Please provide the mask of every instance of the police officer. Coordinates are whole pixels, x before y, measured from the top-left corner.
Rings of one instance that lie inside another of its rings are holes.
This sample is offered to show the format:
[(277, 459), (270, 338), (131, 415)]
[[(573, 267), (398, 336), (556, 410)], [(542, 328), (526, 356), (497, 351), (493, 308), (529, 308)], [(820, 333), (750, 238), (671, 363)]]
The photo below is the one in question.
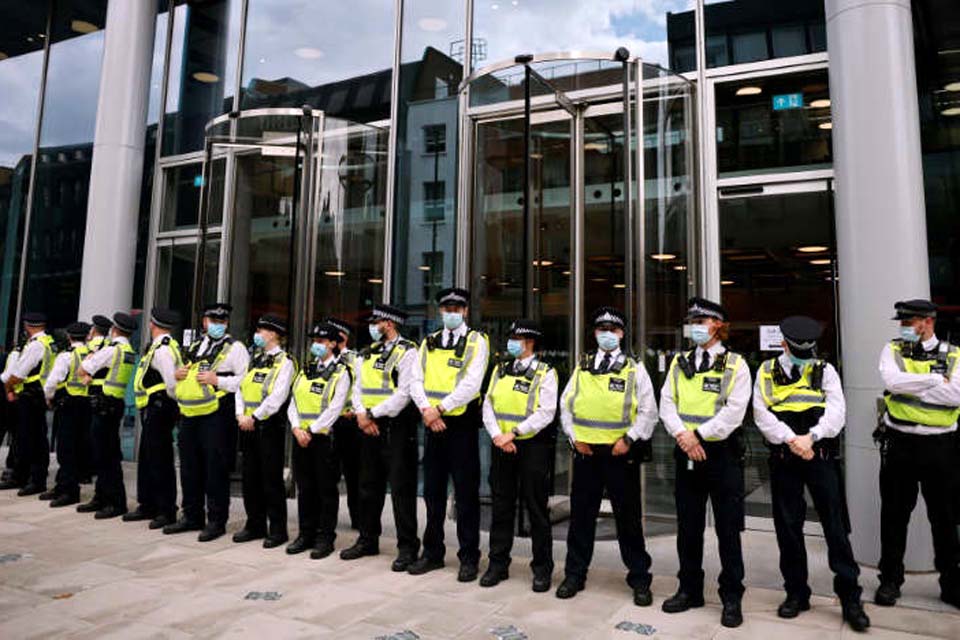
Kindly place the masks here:
[(703, 542), (707, 499), (713, 506), (721, 566), (719, 595), (723, 605), (721, 625), (736, 628), (742, 623), (741, 603), (744, 573), (740, 535), (744, 520), (743, 444), (737, 429), (741, 426), (751, 395), (751, 378), (745, 360), (722, 345), (729, 332), (726, 309), (714, 302), (696, 297), (689, 300), (688, 315), (692, 339), (697, 346), (693, 351), (677, 353), (671, 362), (661, 393), (660, 416), (666, 430), (677, 442), (674, 455), (676, 466), (675, 497), (678, 522), (677, 546), (680, 566), (678, 592), (662, 604), (663, 612), (674, 613), (703, 606)]
[[(96, 466), (95, 455), (96, 450), (92, 432), (92, 412), (91, 421), (87, 424), (85, 432), (80, 435), (82, 446), (78, 464), (81, 476), (81, 484), (92, 482), (92, 477), (95, 473)], [(98, 314), (91, 317), (91, 331), (87, 341), (88, 355), (110, 345), (109, 335), (113, 326), (112, 319)], [(106, 368), (94, 375), (88, 387), (88, 396), (91, 401), (96, 397), (102, 395), (102, 386), (103, 378), (106, 374)]]
[(382, 512), (389, 481), (397, 537), (398, 555), (392, 564), (393, 572), (407, 571), (416, 559), (421, 544), (417, 535), (418, 411), (411, 401), (409, 390), (419, 366), (416, 344), (402, 337), (399, 331), (407, 316), (402, 310), (383, 304), (375, 304), (370, 314), (368, 330), (373, 341), (371, 346), (362, 350), (355, 359), (353, 395), (352, 403), (360, 429), (359, 535), (355, 545), (341, 552), (341, 559), (348, 560), (378, 554)]
[(236, 421), (241, 432), (240, 441), (242, 456), (242, 490), (247, 519), (243, 528), (233, 536), (234, 542), (240, 543), (263, 538), (263, 548), (276, 547), (288, 541), (286, 498), (283, 477), (285, 443), (287, 434), (285, 409), (296, 368), (295, 362), (282, 348), (280, 342), (287, 334), (287, 321), (273, 314), (266, 314), (258, 320), (253, 341), (255, 351), (248, 370), (235, 397)]
[[(199, 530), (198, 540), (205, 543), (224, 535), (229, 512), (230, 471), (233, 467), (238, 433), (235, 417), (235, 395), (248, 369), (249, 355), (246, 346), (230, 337), (228, 326), (232, 305), (223, 302), (206, 305), (203, 311), (203, 336), (185, 349), (183, 364), (176, 370), (178, 403), (182, 417), (178, 437), (183, 514), (177, 522), (164, 527), (165, 535)], [(206, 497), (206, 518), (203, 510)]]
[(74, 322), (64, 330), (69, 340), (69, 348), (57, 354), (44, 386), (44, 395), (49, 405), (54, 407), (54, 422), (57, 431), (56, 452), (59, 467), (56, 476), (56, 483), (52, 491), (41, 494), (41, 499), (51, 499), (51, 507), (61, 507), (78, 503), (80, 494), (79, 459), (83, 446), (81, 436), (89, 433), (90, 407), (88, 396), (88, 387), (80, 377), (80, 364), (89, 352), (85, 342), (90, 329), (89, 325), (83, 322)]
[(550, 490), (550, 479), (556, 430), (551, 427), (556, 414), (558, 394), (557, 372), (548, 364), (537, 359), (535, 353), (543, 335), (537, 324), (529, 320), (517, 320), (509, 327), (507, 349), (508, 357), (494, 369), (483, 404), (483, 423), (492, 441), (489, 483), (492, 496), (492, 520), (490, 528), (489, 567), (480, 580), (481, 587), (491, 587), (508, 578), (519, 494), (529, 516), (533, 556), (531, 564), (534, 592), (544, 592), (550, 588), (553, 569), (552, 547), (553, 543), (547, 503)]
[(656, 404), (650, 379), (643, 365), (624, 351), (621, 346), (624, 336), (625, 318), (621, 310), (605, 306), (594, 311), (591, 320), (598, 349), (585, 354), (571, 376), (561, 398), (561, 424), (574, 452), (570, 526), (568, 532), (564, 580), (555, 593), (561, 599), (571, 598), (584, 589), (594, 547), (596, 521), (605, 489), (610, 499), (614, 514), (621, 556), (628, 570), (626, 581), (634, 592), (634, 602), (638, 607), (652, 604), (650, 558), (646, 550), (642, 526), (639, 468), (643, 445), (633, 446), (639, 441), (649, 441), (656, 423)]
[(174, 465), (173, 434), (179, 415), (176, 399), (176, 383), (175, 372), (181, 363), (180, 346), (170, 333), (180, 322), (179, 313), (168, 309), (154, 308), (151, 312), (149, 327), (151, 343), (146, 353), (140, 360), (134, 376), (134, 392), (135, 404), (140, 414), (142, 424), (137, 469), (137, 509), (123, 516), (123, 522), (150, 520), (149, 529), (160, 529), (176, 521), (176, 471)]
[(91, 501), (78, 506), (78, 512), (95, 511), (95, 519), (108, 519), (127, 513), (126, 494), (123, 476), (120, 428), (125, 409), (125, 397), (127, 385), (133, 375), (136, 362), (136, 354), (130, 343), (130, 337), (136, 329), (136, 320), (126, 313), (118, 312), (113, 317), (109, 344), (88, 355), (81, 364), (83, 381), (92, 384), (95, 376), (100, 382), (101, 393), (91, 396), (93, 414), (91, 429), (96, 450), (97, 478), (94, 497)]
[[(0, 490), (4, 490), (23, 487), (23, 483), (15, 482), (16, 470), (16, 436), (18, 421), (18, 407), (15, 402), (16, 398), (15, 393), (3, 391), (3, 430), (8, 436), (8, 450), (3, 471), (0, 477)], [(15, 343), (13, 347), (6, 355), (2, 374), (8, 377), (12, 375), (22, 350), (25, 345), (25, 341), (21, 335)]]
[[(336, 458), (346, 485), (348, 509), (352, 528), (358, 531), (360, 526), (359, 492), (360, 452), (361, 432), (358, 427), (355, 413), (352, 406), (352, 398), (348, 397), (343, 416), (334, 424), (334, 443)], [(333, 317), (326, 317), (323, 322), (337, 328), (338, 339), (333, 351), (338, 359), (344, 363), (352, 380), (356, 362), (356, 353), (348, 347), (351, 334), (351, 327), (346, 321)]]
[(340, 419), (350, 391), (350, 375), (345, 364), (335, 356), (334, 350), (339, 339), (339, 331), (330, 324), (319, 324), (311, 329), (310, 360), (293, 382), (287, 415), (294, 438), (292, 460), (297, 489), (299, 532), (297, 538), (285, 549), (288, 554), (299, 554), (311, 548), (311, 559), (322, 559), (333, 553), (339, 507), (339, 468), (333, 445), (335, 436), (334, 426)]
[(753, 398), (753, 412), (755, 423), (768, 443), (773, 512), (786, 598), (777, 610), (780, 618), (793, 618), (810, 608), (807, 563), (803, 529), (807, 508), (804, 491), (809, 490), (821, 524), (828, 549), (831, 569), (835, 572), (834, 587), (841, 602), (843, 617), (855, 631), (865, 631), (871, 623), (862, 608), (859, 572), (848, 538), (848, 526), (839, 461), (840, 444), (838, 438), (845, 421), (845, 402), (839, 377), (832, 365), (816, 357), (816, 343), (822, 333), (820, 322), (805, 316), (791, 316), (780, 323), (784, 351), (779, 357), (763, 362), (758, 371)]
[(478, 430), (482, 424), (480, 393), (488, 362), (489, 340), (484, 333), (469, 328), (466, 324), (470, 295), (466, 289), (448, 288), (437, 292), (436, 300), (441, 312), (443, 328), (427, 336), (419, 348), (421, 366), (412, 382), (411, 395), (421, 413), (426, 429), (424, 460), (424, 497), (427, 509), (427, 521), (423, 537), (424, 555), (407, 570), (416, 576), (443, 567), (445, 551), (443, 542), (449, 478), (453, 477), (460, 565), (458, 580), (467, 583), (477, 578), (480, 557), (479, 542), (480, 511), (479, 506), (480, 467)]
[(22, 317), (24, 328), (29, 337), (12, 371), (0, 376), (8, 393), (14, 392), (18, 413), (18, 429), (17, 433), (18, 451), (14, 480), (21, 487), (17, 495), (24, 496), (40, 494), (46, 490), (49, 461), (49, 444), (46, 419), (46, 404), (43, 387), (54, 360), (53, 339), (45, 330), (46, 315), (38, 312), (25, 312)]
[(884, 347), (880, 359), (880, 372), (885, 388), (884, 397), (886, 409), (881, 424), (885, 441), (880, 473), (881, 531), (880, 585), (875, 595), (875, 603), (882, 606), (895, 606), (904, 578), (904, 557), (909, 519), (917, 500), (918, 488), (922, 492), (932, 532), (936, 568), (940, 575), (941, 600), (960, 608), (960, 581), (957, 496), (960, 491), (960, 456), (957, 443), (957, 421), (960, 416), (960, 349), (938, 338), (934, 332), (938, 306), (927, 300), (909, 300), (896, 303), (894, 319), (899, 322), (900, 337)]

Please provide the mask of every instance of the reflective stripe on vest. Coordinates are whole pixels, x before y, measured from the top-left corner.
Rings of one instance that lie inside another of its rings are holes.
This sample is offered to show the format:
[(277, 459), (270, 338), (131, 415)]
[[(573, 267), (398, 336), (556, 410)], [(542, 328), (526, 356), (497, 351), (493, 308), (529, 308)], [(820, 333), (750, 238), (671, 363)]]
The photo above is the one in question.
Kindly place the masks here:
[[(677, 363), (677, 358), (688, 357), (683, 353), (678, 353), (672, 361), (669, 373), (673, 398), (680, 418), (687, 430), (693, 431), (713, 418), (725, 405), (734, 385), (736, 373), (744, 361), (738, 354), (726, 352), (726, 364), (723, 372), (716, 372), (712, 366), (709, 371), (696, 373), (688, 380)], [(721, 438), (707, 438), (707, 440), (718, 440)]]
[(393, 379), (393, 372), (401, 359), (412, 346), (402, 341), (395, 344), (387, 356), (386, 361), (381, 361), (383, 353), (371, 353), (362, 359), (361, 367), (360, 386), (361, 401), (365, 409), (369, 410), (385, 400), (393, 394), (396, 389)]
[(53, 337), (48, 334), (43, 335), (35, 338), (36, 342), (40, 343), (43, 349), (43, 353), (39, 362), (34, 369), (34, 372), (27, 376), (23, 381), (23, 385), (35, 384), (44, 385), (52, 367), (55, 356), (52, 349), (54, 341)]
[(812, 409), (826, 407), (826, 395), (822, 389), (818, 390), (812, 389), (810, 375), (819, 360), (804, 366), (801, 376), (797, 381), (786, 385), (778, 385), (775, 381), (773, 375), (775, 360), (771, 359), (762, 364), (759, 371), (761, 395), (767, 407), (774, 412), (802, 412)]
[[(293, 387), (292, 394), (294, 405), (298, 418), (298, 426), (303, 430), (309, 430), (311, 424), (328, 408), (334, 397), (340, 378), (348, 374), (345, 363), (336, 363), (333, 371), (327, 380), (319, 376), (310, 379), (305, 372), (300, 372), (296, 378)], [(330, 433), (328, 428), (322, 433)]]
[[(887, 393), (884, 398), (887, 410), (891, 417), (902, 423), (944, 428), (951, 427), (960, 417), (960, 407), (935, 404), (926, 402), (913, 395)], [(895, 340), (890, 346), (895, 361), (900, 371), (908, 373), (919, 374), (941, 373), (949, 378), (956, 374), (960, 355), (960, 349), (952, 345), (949, 346), (946, 355), (946, 371), (934, 371), (935, 367), (940, 368), (941, 362), (936, 359), (919, 360), (904, 355), (899, 342)]]
[[(520, 375), (508, 374), (501, 377), (499, 367), (494, 371), (487, 394), (502, 434), (509, 433), (516, 427), (534, 413), (539, 406), (540, 393), (543, 381), (551, 369), (546, 363), (534, 361), (530, 365), (536, 368), (532, 380), (526, 377), (526, 372)], [(518, 440), (532, 438), (535, 433), (517, 436)]]
[(194, 417), (212, 414), (218, 409), (220, 398), (224, 397), (227, 392), (208, 384), (202, 384), (197, 381), (197, 375), (203, 366), (210, 371), (215, 371), (223, 362), (232, 348), (241, 343), (234, 341), (219, 350), (212, 364), (200, 361), (189, 364), (187, 377), (177, 382), (176, 389), (177, 402), (182, 415), (189, 417)]
[[(440, 348), (428, 349), (426, 339), (420, 344), (420, 365), (424, 374), (424, 390), (427, 398), (437, 404), (444, 398), (454, 391), (463, 379), (476, 353), (480, 340), (485, 340), (489, 354), (489, 340), (487, 336), (479, 331), (469, 330), (467, 334), (466, 343), (462, 357), (457, 357), (455, 349), (444, 349)], [(466, 404), (444, 413), (448, 416), (458, 416), (466, 413)], [(479, 398), (478, 390), (473, 399)]]
[[(153, 358), (158, 348), (163, 345), (163, 341), (154, 341), (143, 358), (139, 362), (134, 378), (134, 395), (136, 407), (143, 410), (149, 402), (149, 398), (155, 393), (167, 391), (161, 375), (159, 382), (149, 387), (144, 388), (143, 379), (149, 373)], [(166, 345), (170, 350), (174, 359), (174, 367), (180, 367), (181, 357), (178, 342), (170, 336)]]
[(285, 352), (279, 352), (273, 359), (272, 366), (268, 367), (250, 368), (244, 378), (240, 386), (244, 404), (244, 415), (251, 416), (260, 405), (272, 392), (281, 367), (288, 357)]
[(129, 382), (133, 375), (137, 355), (128, 342), (118, 342), (113, 345), (115, 349), (113, 357), (105, 378), (103, 378), (103, 395), (117, 399), (123, 399)]
[(89, 350), (86, 345), (74, 347), (70, 355), (71, 359), (65, 384), (65, 388), (68, 395), (82, 397), (88, 395), (88, 385), (83, 382), (80, 374), (82, 361), (89, 354)]
[(622, 369), (618, 372), (592, 373), (578, 366), (573, 373), (574, 387), (568, 399), (568, 408), (572, 416), (574, 435), (576, 441), (588, 444), (613, 444), (628, 432), (637, 416), (638, 408), (635, 390), (638, 364), (631, 358), (627, 357)]

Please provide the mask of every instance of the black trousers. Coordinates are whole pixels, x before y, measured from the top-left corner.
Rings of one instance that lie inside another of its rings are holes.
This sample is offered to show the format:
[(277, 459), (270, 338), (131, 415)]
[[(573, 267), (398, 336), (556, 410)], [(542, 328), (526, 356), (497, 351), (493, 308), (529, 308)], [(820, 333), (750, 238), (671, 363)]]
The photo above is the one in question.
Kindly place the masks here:
[(225, 525), (229, 516), (231, 458), (235, 457), (235, 451), (230, 448), (231, 433), (239, 431), (235, 416), (234, 394), (229, 394), (220, 400), (217, 411), (208, 415), (191, 417), (183, 416), (178, 434), (183, 517), (192, 523), (203, 524), (205, 519), (204, 504), (206, 500), (206, 522), (216, 525)]
[(932, 531), (935, 567), (940, 575), (939, 581), (942, 594), (951, 595), (960, 593), (960, 546), (957, 527), (957, 493), (960, 489), (960, 461), (958, 435), (954, 433), (941, 435), (917, 435), (892, 432), (889, 447), (880, 472), (881, 518), (881, 556), (879, 564), (880, 580), (900, 585), (904, 582), (904, 557), (909, 519), (917, 501), (918, 491), (922, 491)]
[(91, 416), (89, 399), (84, 396), (71, 397), (69, 395), (55, 411), (54, 420), (57, 425), (56, 453), (59, 467), (56, 477), (55, 490), (57, 494), (78, 497), (80, 492), (79, 482), (81, 477), (80, 461), (85, 454), (84, 448), (86, 444), (82, 438), (88, 436)]
[(176, 472), (174, 461), (173, 434), (179, 415), (177, 404), (163, 392), (152, 394), (147, 405), (141, 412), (141, 423), (142, 427), (139, 446), (137, 473), (137, 501), (144, 512), (158, 516), (165, 515), (172, 518), (176, 515), (177, 495)]
[(453, 480), (456, 514), (457, 535), (459, 547), (458, 557), (462, 565), (478, 564), (480, 559), (479, 539), (480, 517), (479, 489), (480, 483), (479, 430), (482, 424), (479, 401), (473, 401), (462, 416), (443, 417), (447, 429), (437, 434), (427, 429), (425, 433), (424, 474), (424, 497), (426, 505), (427, 519), (423, 539), (424, 555), (433, 560), (443, 560), (445, 555), (444, 533), (449, 479)]
[(339, 466), (339, 473), (344, 479), (347, 491), (347, 502), (352, 528), (359, 529), (361, 521), (359, 491), (361, 431), (358, 426), (355, 418), (340, 417), (334, 425), (333, 430), (333, 442), (335, 453)]
[(554, 452), (553, 437), (545, 438), (541, 436), (556, 436), (553, 432), (539, 434), (529, 440), (514, 440), (517, 452), (510, 454), (491, 444), (491, 464), (489, 477), (492, 499), (492, 520), (490, 528), (490, 544), (489, 559), (491, 567), (509, 568), (516, 524), (518, 497), (525, 508), (530, 526), (533, 557), (530, 565), (535, 575), (550, 575), (554, 567), (552, 552), (553, 539), (548, 510), (551, 465)]
[(769, 459), (770, 466), (773, 516), (780, 555), (780, 567), (786, 593), (801, 600), (809, 600), (811, 593), (808, 583), (808, 570), (803, 528), (806, 517), (806, 504), (804, 489), (808, 489), (821, 524), (828, 550), (828, 563), (834, 574), (834, 590), (842, 602), (859, 602), (862, 591), (858, 583), (859, 568), (855, 560), (849, 540), (839, 461), (818, 456), (808, 462), (789, 452), (776, 448)]
[(593, 453), (590, 457), (574, 452), (570, 523), (568, 528), (565, 576), (584, 583), (593, 554), (597, 519), (605, 489), (610, 500), (614, 515), (621, 558), (628, 570), (626, 581), (632, 588), (649, 587), (652, 579), (650, 569), (652, 561), (646, 549), (642, 526), (640, 479), (640, 465), (634, 451), (622, 456), (612, 456), (610, 446), (592, 445)]
[(46, 488), (50, 455), (50, 448), (46, 418), (46, 407), (41, 391), (39, 396), (35, 394), (20, 396), (16, 403), (18, 411), (18, 429), (17, 433), (18, 449), (14, 477), (18, 482), (35, 484)]
[(94, 410), (91, 425), (91, 429), (95, 445), (95, 456), (97, 467), (97, 475), (94, 497), (105, 506), (112, 505), (122, 510), (126, 510), (126, 492), (123, 478), (120, 428), (124, 410), (124, 401), (107, 397), (100, 397)]
[(293, 470), (297, 491), (299, 534), (312, 544), (323, 542), (333, 543), (336, 537), (336, 529), (339, 507), (339, 465), (334, 448), (334, 443), (329, 435), (313, 434), (307, 447), (303, 447), (294, 439), (292, 453)]
[(702, 443), (708, 459), (695, 464), (692, 470), (688, 469), (688, 458), (679, 447), (675, 448), (676, 477), (675, 498), (678, 523), (677, 546), (680, 568), (678, 574), (680, 590), (694, 597), (701, 596), (704, 588), (703, 555), (704, 533), (706, 522), (706, 505), (709, 497), (713, 508), (721, 565), (719, 580), (719, 594), (722, 601), (740, 601), (743, 593), (744, 567), (740, 535), (744, 525), (744, 486), (743, 467), (739, 455), (728, 441)]
[(90, 406), (89, 398), (81, 398), (82, 402), (78, 401), (78, 410), (83, 411), (87, 417), (72, 425), (76, 432), (76, 461), (78, 477), (81, 482), (88, 482), (96, 474), (95, 445), (92, 434), (92, 413)]
[(255, 420), (254, 430), (240, 432), (240, 443), (242, 455), (242, 484), (243, 500), (247, 517), (246, 528), (256, 532), (265, 532), (272, 536), (287, 535), (287, 519), (286, 496), (283, 478), (285, 444), (288, 431), (281, 411), (265, 421)]
[(5, 469), (4, 476), (8, 473), (14, 474), (16, 464), (15, 460), (16, 456), (16, 435), (19, 418), (17, 405), (8, 401), (4, 391), (0, 396), (0, 429), (0, 446), (3, 443), (4, 435), (8, 436), (7, 440), (8, 452), (5, 461)]
[(386, 490), (389, 482), (395, 524), (397, 532), (397, 545), (400, 553), (415, 556), (420, 550), (420, 541), (417, 534), (417, 499), (418, 453), (417, 430), (420, 416), (411, 403), (396, 418), (381, 418), (376, 421), (380, 432), (380, 436), (370, 436), (361, 432), (359, 451), (359, 493), (360, 529), (359, 542), (377, 546), (382, 532), (381, 516), (386, 497)]

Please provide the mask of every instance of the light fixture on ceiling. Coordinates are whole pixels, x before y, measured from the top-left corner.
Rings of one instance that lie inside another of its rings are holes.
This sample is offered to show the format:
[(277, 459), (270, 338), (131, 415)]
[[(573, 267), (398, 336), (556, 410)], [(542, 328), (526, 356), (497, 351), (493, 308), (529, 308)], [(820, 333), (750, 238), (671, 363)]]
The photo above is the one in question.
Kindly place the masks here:
[(326, 276), (333, 277), (342, 277), (346, 275), (346, 272), (342, 271), (338, 271), (333, 270), (329, 271), (325, 271), (324, 273)]
[(763, 90), (762, 87), (756, 86), (744, 86), (737, 89), (736, 94), (738, 96), (750, 96), (757, 95), (761, 94)]
[(948, 83), (944, 86), (944, 90), (950, 92), (960, 92), (960, 81), (957, 81)]
[(826, 122), (819, 123), (818, 128), (822, 130), (832, 130), (833, 126), (832, 121), (826, 121)]
[(199, 71), (192, 74), (192, 77), (196, 80), (203, 83), (215, 83), (219, 81), (219, 76), (211, 72), (203, 71)]
[(811, 260), (809, 261), (811, 265), (829, 265), (833, 262), (832, 261), (831, 259), (826, 258), (824, 259), (817, 259)]
[(960, 116), (960, 107), (949, 107), (941, 111), (941, 115), (949, 117)]
[(613, 286), (613, 288), (618, 289), (624, 289), (626, 288), (626, 284), (624, 283), (615, 283)]
[(570, 276), (572, 273), (571, 271), (567, 270), (562, 272), (562, 275), (566, 276)]
[(809, 106), (812, 108), (829, 108), (831, 105), (831, 99), (818, 99), (812, 101)]
[(383, 280), (379, 278), (370, 278), (369, 280), (368, 278), (368, 283), (375, 284), (382, 284)]
[(687, 266), (683, 265), (677, 265), (672, 268), (676, 271), (678, 271), (682, 272), (687, 270)]
[(657, 253), (650, 256), (653, 260), (664, 262), (673, 260), (677, 257), (675, 254), (667, 253)]
[(85, 20), (75, 19), (71, 21), (71, 29), (75, 32), (85, 34), (94, 32), (100, 29), (96, 24)]
[(721, 285), (725, 286), (729, 286), (734, 284), (736, 283), (732, 280), (722, 280), (721, 283)]
[(448, 24), (447, 21), (441, 18), (431, 17), (425, 17), (418, 20), (417, 24), (421, 30), (429, 32), (437, 32), (442, 31), (447, 28)]
[(552, 266), (555, 262), (548, 260), (533, 260), (533, 266), (538, 267), (547, 267)]
[(806, 245), (804, 246), (800, 246), (797, 250), (801, 253), (818, 253), (826, 251), (829, 249), (827, 246), (819, 245)]
[(418, 269), (422, 271), (430, 271), (431, 269), (431, 267), (426, 265), (420, 265), (422, 266), (418, 266)]
[(325, 55), (324, 52), (319, 49), (311, 47), (299, 47), (294, 52), (297, 57), (304, 59), (312, 60), (321, 58)]

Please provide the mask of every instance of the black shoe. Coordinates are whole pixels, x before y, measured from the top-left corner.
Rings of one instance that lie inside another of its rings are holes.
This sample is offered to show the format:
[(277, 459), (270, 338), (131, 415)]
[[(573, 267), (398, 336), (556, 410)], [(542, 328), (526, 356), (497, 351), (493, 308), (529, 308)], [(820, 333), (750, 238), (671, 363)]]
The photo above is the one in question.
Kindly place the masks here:
[(104, 507), (105, 505), (101, 502), (95, 498), (87, 502), (79, 505), (76, 510), (79, 513), (93, 513), (98, 511)]
[(45, 486), (31, 483), (28, 483), (20, 489), (16, 494), (21, 497), (35, 495), (45, 492), (46, 488)]
[(198, 531), (202, 529), (202, 525), (200, 523), (184, 519), (181, 519), (177, 521), (170, 523), (163, 527), (162, 532), (167, 535), (176, 534), (193, 531)]
[(316, 545), (310, 553), (310, 558), (316, 560), (323, 559), (331, 555), (334, 551), (334, 546), (332, 542), (328, 541), (320, 541)]
[[(226, 533), (225, 526), (221, 524), (207, 524), (202, 530), (197, 539), (200, 542), (209, 542), (218, 539)], [(164, 530), (166, 534), (166, 527)]]
[(467, 563), (469, 564), (461, 564), (457, 578), (458, 581), (464, 583), (472, 582), (476, 580), (479, 572), (477, 564)]
[(663, 602), (662, 609), (665, 613), (678, 613), (686, 611), (692, 608), (704, 607), (704, 600), (702, 595), (694, 597), (682, 591), (678, 592)]
[(38, 496), (39, 500), (44, 501), (51, 501), (58, 497), (59, 493), (54, 489), (45, 491)]
[(413, 575), (422, 575), (435, 570), (443, 568), (445, 564), (443, 560), (433, 560), (424, 555), (410, 565), (407, 570), (408, 574)]
[(646, 607), (652, 605), (652, 594), (649, 586), (639, 586), (633, 588), (634, 596), (634, 605), (642, 607)]
[(280, 534), (272, 534), (267, 536), (262, 543), (263, 549), (271, 549), (286, 543), (289, 539), (286, 533)]
[(264, 532), (252, 530), (245, 527), (233, 535), (232, 540), (236, 543), (243, 543), (259, 539), (265, 538), (266, 534)]
[(408, 552), (401, 552), (391, 565), (391, 570), (394, 572), (406, 572), (412, 563), (413, 564), (416, 560), (416, 555)]
[(105, 519), (109, 519), (124, 515), (127, 510), (123, 508), (113, 505), (106, 505), (95, 513), (95, 519), (100, 520)]
[(79, 503), (79, 496), (77, 495), (61, 494), (50, 502), (50, 507), (53, 508), (68, 506)]
[(150, 521), (148, 528), (152, 530), (162, 529), (169, 525), (176, 523), (176, 518), (168, 514), (161, 514)]
[(148, 511), (141, 506), (139, 506), (131, 512), (125, 514), (122, 519), (123, 522), (134, 522), (154, 519), (155, 515), (152, 511)]
[(579, 592), (583, 590), (585, 586), (584, 582), (573, 579), (569, 577), (565, 577), (555, 594), (558, 599), (569, 599), (574, 597)]
[(299, 535), (292, 543), (287, 546), (285, 550), (288, 555), (293, 555), (305, 552), (312, 548), (314, 545), (314, 540), (309, 540), (302, 535)]
[(743, 624), (743, 618), (740, 600), (724, 602), (721, 617), (721, 625), (728, 628), (736, 628)]
[(809, 600), (799, 598), (794, 596), (788, 595), (784, 601), (778, 606), (777, 614), (780, 618), (789, 619), (796, 618), (802, 612), (810, 610)]
[(536, 574), (535, 572), (532, 584), (532, 589), (534, 592), (541, 593), (549, 591), (551, 587), (552, 577), (550, 573)]
[(891, 607), (895, 605), (901, 594), (899, 586), (890, 582), (885, 582), (880, 585), (875, 593), (874, 602), (877, 606)]
[(25, 485), (12, 479), (8, 479), (0, 482), (0, 490), (6, 490), (19, 489)]
[(494, 587), (509, 577), (508, 570), (505, 568), (491, 565), (480, 579), (479, 584), (482, 587)]
[(843, 620), (847, 622), (851, 629), (857, 632), (865, 632), (870, 626), (870, 618), (865, 614), (861, 601), (852, 601), (842, 604), (842, 614)]
[(355, 544), (341, 551), (340, 556), (341, 560), (353, 560), (369, 556), (374, 556), (379, 554), (379, 549), (377, 545), (372, 545), (358, 540)]

